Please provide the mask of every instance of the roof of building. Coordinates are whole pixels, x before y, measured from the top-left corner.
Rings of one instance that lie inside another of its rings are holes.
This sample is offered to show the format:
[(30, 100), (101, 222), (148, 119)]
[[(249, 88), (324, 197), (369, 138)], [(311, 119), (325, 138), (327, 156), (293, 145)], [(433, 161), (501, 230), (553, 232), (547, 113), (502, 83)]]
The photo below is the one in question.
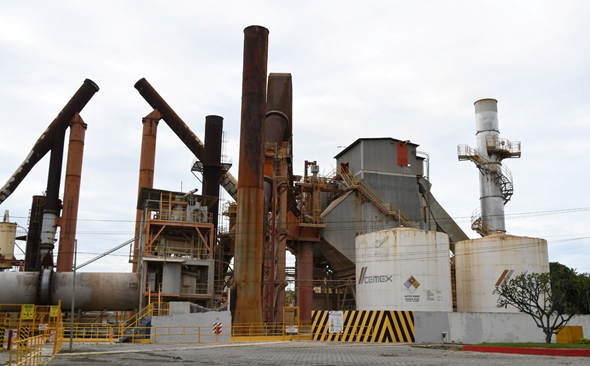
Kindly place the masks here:
[(413, 143), (408, 140), (400, 140), (389, 137), (382, 137), (378, 138), (360, 138), (358, 139), (343, 150), (333, 158), (337, 159), (342, 155), (353, 148), (355, 146), (362, 141), (383, 140), (390, 140), (396, 142), (403, 142), (416, 147), (420, 145)]

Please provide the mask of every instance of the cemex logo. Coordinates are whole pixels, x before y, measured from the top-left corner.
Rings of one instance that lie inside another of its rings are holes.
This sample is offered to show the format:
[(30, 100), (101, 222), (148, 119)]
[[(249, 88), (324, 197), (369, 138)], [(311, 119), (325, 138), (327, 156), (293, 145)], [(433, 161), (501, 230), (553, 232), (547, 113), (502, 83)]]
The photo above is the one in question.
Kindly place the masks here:
[(359, 278), (358, 284), (377, 283), (389, 282), (393, 282), (392, 279), (392, 275), (385, 275), (367, 276), (368, 268), (369, 267), (363, 267), (362, 266), (361, 271)]
[(507, 284), (511, 277), (514, 272), (514, 270), (504, 270), (495, 285), (497, 287), (501, 285)]

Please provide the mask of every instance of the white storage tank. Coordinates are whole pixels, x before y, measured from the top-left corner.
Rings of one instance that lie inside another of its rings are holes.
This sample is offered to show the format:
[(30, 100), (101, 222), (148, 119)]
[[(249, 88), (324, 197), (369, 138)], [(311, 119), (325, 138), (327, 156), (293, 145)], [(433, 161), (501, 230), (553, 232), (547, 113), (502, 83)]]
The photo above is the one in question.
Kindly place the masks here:
[(538, 238), (522, 237), (503, 234), (496, 234), (477, 239), (462, 241), (455, 244), (457, 312), (519, 312), (515, 307), (501, 308), (496, 307), (498, 296), (492, 294), (495, 288), (503, 282), (524, 272), (535, 273), (549, 272), (547, 245), (546, 240)]
[(452, 302), (449, 242), (447, 234), (436, 232), (405, 228), (397, 228), (357, 236), (355, 241), (356, 253), (356, 294), (357, 310), (439, 311), (452, 311)]

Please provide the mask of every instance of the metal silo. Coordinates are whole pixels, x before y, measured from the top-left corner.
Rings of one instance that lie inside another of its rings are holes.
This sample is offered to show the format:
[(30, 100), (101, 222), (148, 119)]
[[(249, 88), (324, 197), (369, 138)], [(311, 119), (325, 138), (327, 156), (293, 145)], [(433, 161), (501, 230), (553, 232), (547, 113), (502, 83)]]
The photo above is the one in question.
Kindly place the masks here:
[(452, 311), (451, 274), (449, 252), (449, 239), (446, 233), (406, 228), (395, 228), (356, 236), (356, 292), (357, 310), (392, 310), (415, 311)]

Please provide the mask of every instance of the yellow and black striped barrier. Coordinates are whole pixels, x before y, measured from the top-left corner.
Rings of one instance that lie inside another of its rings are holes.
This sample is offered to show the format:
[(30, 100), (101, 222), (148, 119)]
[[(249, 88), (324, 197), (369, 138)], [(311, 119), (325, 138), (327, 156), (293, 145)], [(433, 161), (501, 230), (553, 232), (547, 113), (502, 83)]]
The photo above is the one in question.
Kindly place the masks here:
[(18, 338), (20, 340), (26, 340), (26, 339), (31, 337), (30, 330), (30, 326), (28, 325), (22, 325), (19, 331)]
[(5, 332), (5, 326), (0, 326), (0, 350), (3, 350), (4, 346), (5, 336), (4, 338)]
[(412, 311), (342, 311), (338, 312), (332, 311), (312, 311), (312, 328), (313, 340), (322, 341), (370, 342), (384, 343), (393, 342), (415, 342), (414, 323), (414, 315)]

